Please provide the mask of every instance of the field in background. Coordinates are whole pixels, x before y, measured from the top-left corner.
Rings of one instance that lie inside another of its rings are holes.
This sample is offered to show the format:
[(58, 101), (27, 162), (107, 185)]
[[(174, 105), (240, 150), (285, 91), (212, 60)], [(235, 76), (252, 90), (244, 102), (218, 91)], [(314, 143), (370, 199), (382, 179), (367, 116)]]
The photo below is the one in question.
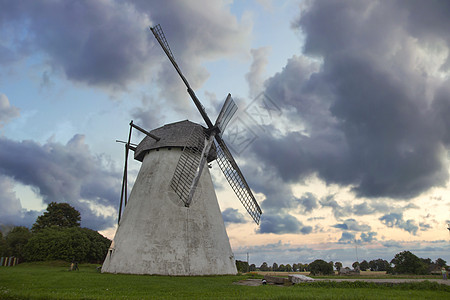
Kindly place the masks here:
[(437, 298), (441, 299), (450, 298), (450, 287), (428, 282), (420, 284), (404, 284), (391, 287), (378, 285), (370, 283), (351, 283), (319, 282), (290, 286), (246, 286), (233, 283), (251, 278), (258, 280), (263, 276), (256, 274), (233, 276), (176, 277), (102, 274), (98, 272), (95, 265), (80, 265), (80, 271), (68, 271), (70, 265), (61, 261), (51, 263), (37, 263), (23, 264), (13, 267), (0, 267), (0, 299), (146, 299), (177, 298), (200, 299), (334, 299), (414, 299)]
[[(361, 271), (359, 275), (351, 275), (340, 276), (336, 271), (334, 277), (333, 275), (321, 276), (310, 276), (316, 278), (343, 278), (341, 279), (350, 278), (364, 278), (383, 279), (387, 278), (408, 279), (440, 279), (443, 277), (440, 275), (396, 275), (388, 274), (384, 271)], [(259, 271), (251, 272), (262, 276), (266, 275), (270, 275), (283, 277), (287, 277), (291, 274), (299, 274), (309, 276), (310, 272), (285, 272)]]

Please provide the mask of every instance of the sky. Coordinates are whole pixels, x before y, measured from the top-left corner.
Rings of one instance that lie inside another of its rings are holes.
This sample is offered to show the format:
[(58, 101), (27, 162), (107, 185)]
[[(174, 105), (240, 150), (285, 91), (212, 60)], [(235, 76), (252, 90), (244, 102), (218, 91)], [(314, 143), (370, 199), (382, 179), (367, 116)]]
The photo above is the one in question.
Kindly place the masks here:
[[(136, 0), (50, 1), (0, 0), (0, 225), (31, 226), (51, 201), (69, 203), (81, 213), (81, 225), (113, 238), (116, 226), (124, 159), (124, 146), (115, 140), (127, 140), (130, 120), (149, 130), (170, 123), (186, 119), (203, 124), (181, 81), (148, 28), (161, 24), (175, 58), (213, 121), (227, 94), (231, 93), (239, 109), (224, 133), (224, 137), (263, 210), (260, 226), (253, 222), (228, 186), (217, 165), (213, 163), (211, 173), (235, 258), (259, 265), (263, 262), (280, 264), (309, 263), (316, 259), (342, 262), (346, 267), (357, 261), (382, 258), (390, 261), (398, 253), (407, 249), (420, 257), (450, 261), (450, 236), (446, 226), (450, 222), (449, 161), (450, 139), (450, 2), (410, 0), (274, 1), (269, 0), (153, 1)], [(139, 170), (139, 162), (129, 160), (129, 191)], [(131, 142), (138, 143), (144, 135), (134, 132)]]

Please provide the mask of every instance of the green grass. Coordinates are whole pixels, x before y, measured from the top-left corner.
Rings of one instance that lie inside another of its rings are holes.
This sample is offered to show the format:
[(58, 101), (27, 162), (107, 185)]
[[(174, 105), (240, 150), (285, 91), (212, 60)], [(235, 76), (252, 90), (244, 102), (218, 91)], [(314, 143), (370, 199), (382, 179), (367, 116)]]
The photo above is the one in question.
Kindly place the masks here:
[(317, 282), (310, 284), (303, 284), (292, 286), (275, 286), (269, 285), (256, 287), (236, 285), (233, 282), (249, 278), (262, 278), (257, 275), (223, 276), (188, 277), (150, 276), (102, 274), (97, 271), (95, 265), (80, 265), (80, 271), (68, 272), (69, 264), (63, 262), (41, 263), (23, 264), (13, 267), (0, 267), (0, 299), (168, 299), (172, 298), (197, 299), (232, 299), (236, 298), (245, 299), (443, 299), (450, 298), (450, 287), (429, 282), (390, 286), (359, 282)]

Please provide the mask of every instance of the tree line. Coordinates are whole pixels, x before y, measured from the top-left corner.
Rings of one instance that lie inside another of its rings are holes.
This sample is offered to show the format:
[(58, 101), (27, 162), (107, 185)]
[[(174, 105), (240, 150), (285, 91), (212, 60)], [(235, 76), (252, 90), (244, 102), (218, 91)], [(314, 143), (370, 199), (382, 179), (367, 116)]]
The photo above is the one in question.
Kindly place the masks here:
[(81, 228), (80, 224), (81, 218), (80, 213), (74, 208), (66, 203), (58, 203), (52, 202), (48, 206), (45, 212), (37, 218), (31, 229), (23, 226), (14, 227), (4, 236), (0, 231), (0, 257), (10, 256), (18, 258), (20, 262), (27, 261), (37, 261), (58, 260), (97, 263), (103, 262), (109, 248), (111, 241), (97, 232), (87, 228)]
[[(423, 275), (430, 274), (434, 271), (439, 270), (443, 267), (448, 268), (446, 261), (440, 258), (433, 262), (430, 258), (424, 259), (418, 257), (409, 251), (403, 251), (396, 254), (394, 258), (389, 262), (380, 258), (369, 261), (364, 260), (360, 262), (354, 262), (352, 265), (353, 269), (376, 271), (385, 271), (389, 274), (412, 274)], [(255, 264), (248, 265), (248, 262), (236, 260), (236, 265), (239, 272), (243, 273), (249, 271), (265, 271), (288, 272), (309, 272), (313, 275), (332, 275), (335, 271), (339, 271), (343, 268), (343, 264), (340, 262), (326, 261), (319, 259), (307, 264), (300, 263), (286, 264), (287, 265), (274, 263), (270, 266), (267, 262), (263, 262), (258, 268)]]

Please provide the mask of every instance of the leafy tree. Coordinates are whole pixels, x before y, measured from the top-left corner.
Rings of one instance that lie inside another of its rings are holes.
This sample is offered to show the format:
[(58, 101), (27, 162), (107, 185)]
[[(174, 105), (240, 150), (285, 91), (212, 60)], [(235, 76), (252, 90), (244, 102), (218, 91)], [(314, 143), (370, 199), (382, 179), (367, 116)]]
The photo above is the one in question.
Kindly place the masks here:
[(96, 231), (86, 228), (80, 228), (81, 232), (90, 240), (89, 249), (86, 256), (83, 261), (86, 261), (92, 263), (102, 263), (104, 260), (108, 250), (111, 244), (111, 240), (105, 237)]
[(289, 264), (288, 263), (285, 267), (285, 270), (288, 272), (292, 272), (292, 266)]
[(360, 264), (360, 270), (366, 271), (365, 270), (369, 269), (369, 263), (365, 260), (363, 260)]
[(3, 236), (3, 234), (0, 230), (0, 257), (7, 256), (8, 254), (8, 248), (6, 242), (6, 241)]
[(279, 268), (277, 263), (275, 261), (272, 266), (272, 271), (278, 271), (278, 267)]
[(263, 262), (259, 269), (261, 270), (259, 271), (268, 271), (269, 269), (267, 262)]
[(48, 206), (46, 211), (43, 215), (39, 216), (35, 222), (32, 227), (32, 231), (36, 232), (40, 230), (54, 226), (67, 228), (72, 227), (80, 227), (80, 219), (81, 221), (80, 213), (74, 208), (67, 203), (61, 203), (51, 202)]
[(256, 265), (255, 264), (251, 264), (249, 267), (249, 271), (252, 272), (252, 271), (256, 271)]
[(310, 273), (311, 269), (310, 264), (305, 264), (303, 265), (304, 269), (303, 267), (304, 271), (309, 271)]
[(20, 261), (24, 260), (24, 251), (25, 247), (32, 235), (28, 228), (22, 226), (18, 226), (13, 228), (6, 236), (6, 245), (8, 250), (7, 253), (8, 256), (13, 256), (17, 257)]
[(248, 268), (248, 262), (237, 260), (236, 261), (236, 267), (238, 271), (238, 272), (243, 273), (247, 272)]
[(435, 264), (441, 268), (446, 266), (446, 261), (440, 258), (438, 258), (435, 262)]
[(353, 269), (356, 269), (360, 267), (360, 263), (356, 261), (356, 263), (355, 261), (352, 265)]
[(45, 228), (33, 234), (25, 248), (25, 256), (26, 260), (31, 261), (60, 260), (71, 261), (74, 259), (80, 262), (101, 262), (106, 255), (110, 244), (110, 241), (93, 230), (78, 227), (64, 228), (53, 226), (55, 227)]
[(404, 252), (397, 253), (393, 259), (392, 258), (391, 264), (394, 264), (393, 272), (399, 274), (428, 274), (428, 268), (426, 264), (418, 257), (409, 251), (402, 251)]
[(335, 262), (334, 265), (337, 271), (341, 271), (340, 270), (343, 266), (341, 262)]
[(371, 271), (388, 271), (391, 267), (390, 268), (390, 263), (387, 261), (382, 259), (378, 259), (376, 260), (371, 260), (369, 263), (369, 267)]
[(315, 260), (315, 261), (309, 264), (311, 275), (327, 275), (334, 274), (333, 266), (323, 260), (318, 259), (320, 260)]

